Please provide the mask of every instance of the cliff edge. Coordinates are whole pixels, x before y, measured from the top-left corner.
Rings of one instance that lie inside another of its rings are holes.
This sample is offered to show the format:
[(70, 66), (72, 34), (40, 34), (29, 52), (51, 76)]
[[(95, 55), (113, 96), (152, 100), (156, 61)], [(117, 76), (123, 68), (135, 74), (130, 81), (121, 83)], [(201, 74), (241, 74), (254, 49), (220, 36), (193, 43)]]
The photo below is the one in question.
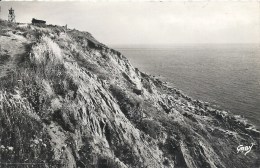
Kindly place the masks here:
[[(38, 165), (49, 167), (72, 167), (125, 168), (129, 167), (138, 168), (144, 167), (151, 168), (197, 168), (231, 168), (260, 167), (259, 131), (249, 124), (242, 118), (214, 108), (209, 104), (198, 100), (194, 100), (177, 89), (168, 86), (160, 80), (141, 72), (132, 66), (122, 54), (108, 47), (94, 39), (91, 34), (58, 26), (46, 25), (21, 25), (0, 21), (0, 136), (0, 163), (10, 165), (20, 163)], [(251, 151), (247, 154), (236, 151), (239, 145), (251, 146), (253, 144)]]

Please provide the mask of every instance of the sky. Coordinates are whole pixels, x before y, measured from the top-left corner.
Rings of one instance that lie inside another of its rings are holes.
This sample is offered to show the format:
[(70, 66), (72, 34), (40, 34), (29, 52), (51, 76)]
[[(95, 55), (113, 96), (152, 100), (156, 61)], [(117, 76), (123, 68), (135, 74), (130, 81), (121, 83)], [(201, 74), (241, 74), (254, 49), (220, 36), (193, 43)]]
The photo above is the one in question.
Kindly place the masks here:
[(46, 20), (47, 24), (68, 25), (68, 27), (90, 32), (96, 39), (105, 44), (110, 45), (160, 45), (183, 44), (212, 43), (260, 43), (260, 2), (253, 1), (241, 2), (228, 1), (220, 2), (201, 1), (201, 2), (145, 2), (81, 2), (77, 1), (71, 2), (8, 2), (0, 1), (1, 10), (1, 19), (7, 19), (8, 15), (8, 9), (13, 6), (16, 16), (16, 21), (29, 23), (34, 18)]

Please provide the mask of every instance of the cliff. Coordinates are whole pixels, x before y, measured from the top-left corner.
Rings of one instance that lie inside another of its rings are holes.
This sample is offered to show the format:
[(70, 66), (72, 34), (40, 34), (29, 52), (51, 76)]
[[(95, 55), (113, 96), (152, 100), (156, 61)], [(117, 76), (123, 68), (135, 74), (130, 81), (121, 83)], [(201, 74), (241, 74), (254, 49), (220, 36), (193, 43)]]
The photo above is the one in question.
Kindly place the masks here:
[[(58, 26), (46, 25), (21, 25), (0, 21), (0, 133), (1, 137), (0, 146), (0, 159), (2, 164), (26, 163), (48, 167), (90, 167), (107, 168), (145, 167), (149, 168), (172, 167), (204, 168), (259, 167), (260, 163), (259, 139), (260, 133), (252, 125), (245, 122), (243, 118), (213, 108), (210, 104), (190, 98), (177, 89), (167, 86), (167, 84), (136, 69), (130, 63), (122, 54), (108, 47), (94, 39), (91, 34)], [(250, 145), (254, 144), (249, 154), (237, 153), (237, 146), (242, 145)]]

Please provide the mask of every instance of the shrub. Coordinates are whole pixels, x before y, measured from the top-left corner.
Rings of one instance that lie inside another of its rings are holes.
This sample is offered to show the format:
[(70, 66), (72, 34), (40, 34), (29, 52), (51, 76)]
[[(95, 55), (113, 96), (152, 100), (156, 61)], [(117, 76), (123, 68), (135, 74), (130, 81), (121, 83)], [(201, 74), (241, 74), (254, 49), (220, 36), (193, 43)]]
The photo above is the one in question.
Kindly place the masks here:
[(151, 136), (151, 137), (156, 139), (161, 137), (163, 131), (163, 127), (161, 125), (158, 121), (148, 119), (144, 119), (140, 124), (141, 124), (141, 129), (147, 134)]
[(129, 119), (135, 122), (137, 122), (141, 120), (142, 118), (142, 112), (141, 108), (143, 104), (143, 100), (140, 98), (135, 94), (127, 91), (118, 86), (114, 85), (110, 85), (110, 90), (113, 96), (115, 97), (119, 104), (122, 111), (127, 117)]
[(46, 66), (48, 63), (55, 64), (53, 65), (58, 64), (62, 62), (62, 55), (60, 47), (48, 37), (46, 36), (42, 36), (40, 39), (39, 43), (32, 47), (32, 54), (30, 57), (31, 61), (37, 65), (39, 65)]
[(98, 159), (97, 167), (100, 168), (119, 168), (121, 167), (120, 164), (113, 159), (107, 156), (100, 156)]
[(3, 54), (1, 57), (0, 61), (0, 65), (3, 64), (4, 64), (10, 60), (10, 55), (6, 54)]
[(47, 160), (50, 155), (48, 147), (44, 147), (40, 144), (36, 145), (32, 148), (32, 136), (38, 139), (42, 139), (42, 141), (48, 145), (47, 140), (44, 134), (42, 134), (43, 128), (41, 124), (38, 116), (30, 105), (30, 104), (18, 91), (14, 94), (4, 91), (0, 90), (0, 125), (1, 145), (4, 147), (9, 147), (9, 150), (0, 150), (1, 156), (1, 162), (20, 162), (26, 160), (29, 162), (38, 162), (41, 160)]

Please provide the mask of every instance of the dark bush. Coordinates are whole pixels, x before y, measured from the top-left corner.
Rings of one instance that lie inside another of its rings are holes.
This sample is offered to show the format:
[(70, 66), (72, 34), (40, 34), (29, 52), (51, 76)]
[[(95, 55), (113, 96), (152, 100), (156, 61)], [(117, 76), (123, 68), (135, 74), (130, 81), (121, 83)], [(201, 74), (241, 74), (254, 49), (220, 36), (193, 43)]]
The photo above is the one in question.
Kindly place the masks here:
[(142, 90), (134, 88), (133, 91), (134, 93), (138, 95), (142, 95)]
[(111, 85), (110, 88), (110, 90), (112, 94), (118, 102), (122, 111), (126, 116), (129, 119), (134, 122), (139, 122), (142, 118), (142, 111), (141, 109), (143, 102), (144, 101), (135, 94), (130, 92), (127, 92), (127, 90), (124, 90), (120, 87), (115, 85)]
[(140, 124), (141, 125), (140, 128), (142, 130), (147, 134), (151, 136), (151, 137), (156, 139), (161, 137), (163, 129), (163, 128), (159, 122), (154, 120), (145, 119), (144, 118)]

